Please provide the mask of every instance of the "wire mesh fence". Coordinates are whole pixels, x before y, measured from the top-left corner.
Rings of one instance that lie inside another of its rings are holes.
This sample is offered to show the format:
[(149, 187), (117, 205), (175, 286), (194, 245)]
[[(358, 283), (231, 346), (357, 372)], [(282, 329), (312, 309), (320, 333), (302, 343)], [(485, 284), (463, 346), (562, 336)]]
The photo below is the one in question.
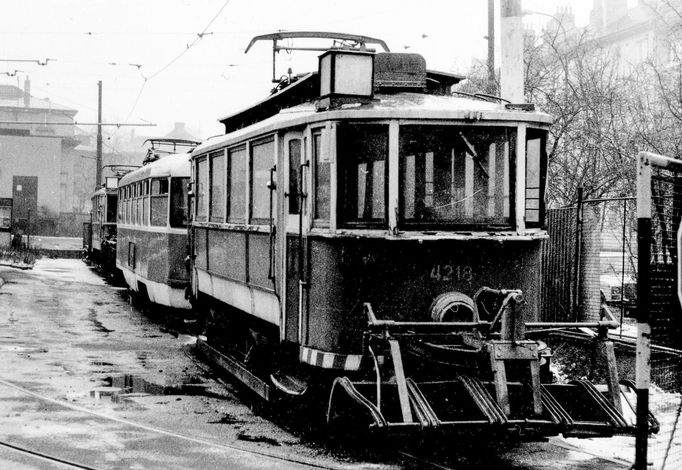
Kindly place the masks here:
[(680, 417), (682, 410), (682, 317), (678, 292), (680, 281), (678, 271), (679, 267), (680, 221), (682, 217), (682, 173), (673, 168), (661, 168), (653, 167), (650, 184), (651, 216), (650, 259), (648, 264), (650, 281), (649, 322), (651, 329), (651, 358), (650, 365), (652, 386), (649, 401), (649, 408), (660, 421), (661, 428), (657, 436), (649, 438), (648, 460), (653, 463), (655, 469), (682, 469), (682, 421)]
[(547, 226), (549, 237), (543, 248), (543, 279), (542, 292), (544, 321), (594, 321), (602, 318), (604, 305), (619, 319), (621, 326), (619, 335), (634, 335), (634, 313), (636, 305), (636, 265), (637, 261), (635, 204), (632, 198), (612, 198), (604, 199), (580, 200), (577, 206), (547, 210)]
[[(580, 199), (574, 207), (547, 210), (547, 229), (550, 236), (543, 248), (543, 321), (584, 321), (599, 320), (606, 306), (620, 323), (620, 328), (609, 335), (618, 338), (617, 356), (621, 379), (635, 379), (634, 367), (637, 332), (637, 304), (638, 258), (637, 205), (632, 198)], [(682, 215), (682, 172), (660, 169), (653, 172), (651, 186), (651, 262), (647, 264), (650, 276), (650, 304), (651, 345), (649, 409), (660, 422), (660, 432), (648, 437), (648, 461), (655, 470), (682, 469), (682, 311), (678, 297), (678, 232)]]

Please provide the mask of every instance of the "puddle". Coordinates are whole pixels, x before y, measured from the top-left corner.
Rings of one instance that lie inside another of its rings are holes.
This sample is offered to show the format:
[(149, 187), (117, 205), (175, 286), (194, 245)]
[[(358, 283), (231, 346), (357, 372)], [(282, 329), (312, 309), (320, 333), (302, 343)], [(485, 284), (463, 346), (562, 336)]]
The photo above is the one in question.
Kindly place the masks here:
[(133, 393), (140, 393), (152, 395), (206, 395), (209, 385), (201, 382), (201, 380), (195, 377), (189, 377), (186, 383), (171, 385), (161, 385), (150, 382), (138, 376), (129, 374), (110, 377), (104, 380), (109, 386), (122, 389), (122, 393), (128, 394)]

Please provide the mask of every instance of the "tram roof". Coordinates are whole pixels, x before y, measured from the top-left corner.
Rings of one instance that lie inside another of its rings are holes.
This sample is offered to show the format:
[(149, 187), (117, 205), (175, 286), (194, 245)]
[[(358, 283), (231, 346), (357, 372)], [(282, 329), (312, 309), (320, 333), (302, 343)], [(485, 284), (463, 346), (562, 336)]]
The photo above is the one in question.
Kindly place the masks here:
[(183, 153), (181, 154), (173, 154), (165, 156), (153, 162), (147, 164), (123, 176), (119, 182), (119, 187), (142, 180), (150, 178), (177, 177), (189, 177), (191, 171), (189, 161), (190, 153)]
[(113, 194), (117, 193), (117, 189), (107, 188), (103, 186), (102, 187), (96, 190), (92, 193), (90, 197), (91, 199), (98, 196), (102, 195)]
[(223, 146), (235, 144), (243, 140), (285, 129), (331, 120), (350, 120), (354, 121), (399, 119), (429, 122), (442, 121), (449, 124), (458, 123), (463, 125), (474, 124), (478, 122), (497, 122), (501, 125), (512, 125), (519, 122), (547, 126), (553, 122), (553, 118), (547, 113), (506, 108), (505, 104), (460, 95), (433, 95), (409, 92), (395, 94), (375, 95), (372, 103), (352, 105), (328, 111), (317, 111), (312, 101), (281, 110), (278, 114), (230, 133), (212, 138), (195, 148), (192, 155), (197, 155)]

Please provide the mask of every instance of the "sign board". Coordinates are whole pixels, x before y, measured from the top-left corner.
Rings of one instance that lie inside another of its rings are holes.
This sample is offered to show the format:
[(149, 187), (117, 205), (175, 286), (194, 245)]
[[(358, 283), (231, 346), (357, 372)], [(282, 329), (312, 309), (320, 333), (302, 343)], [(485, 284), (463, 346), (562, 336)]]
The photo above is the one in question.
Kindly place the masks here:
[(105, 184), (106, 189), (116, 189), (118, 188), (118, 184), (119, 178), (114, 176), (115, 177), (106, 177)]
[(10, 232), (12, 225), (12, 212), (13, 198), (0, 198), (0, 232)]

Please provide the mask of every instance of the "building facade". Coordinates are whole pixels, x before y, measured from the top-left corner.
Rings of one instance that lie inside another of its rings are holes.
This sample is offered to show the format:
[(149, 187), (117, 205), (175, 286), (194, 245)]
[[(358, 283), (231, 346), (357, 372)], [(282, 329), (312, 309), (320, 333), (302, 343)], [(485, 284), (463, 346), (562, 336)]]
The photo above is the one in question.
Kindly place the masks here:
[(73, 123), (77, 110), (53, 102), (48, 98), (37, 98), (31, 95), (30, 81), (27, 77), (22, 88), (12, 85), (0, 85), (0, 198), (13, 198), (13, 226), (16, 232), (49, 235), (67, 235), (76, 236), (81, 233), (79, 227), (74, 227), (74, 220), (86, 220), (88, 209), (78, 202), (76, 196), (80, 187), (87, 184), (92, 191), (94, 180), (85, 181), (79, 169), (82, 165), (81, 158), (75, 150), (80, 141)]

